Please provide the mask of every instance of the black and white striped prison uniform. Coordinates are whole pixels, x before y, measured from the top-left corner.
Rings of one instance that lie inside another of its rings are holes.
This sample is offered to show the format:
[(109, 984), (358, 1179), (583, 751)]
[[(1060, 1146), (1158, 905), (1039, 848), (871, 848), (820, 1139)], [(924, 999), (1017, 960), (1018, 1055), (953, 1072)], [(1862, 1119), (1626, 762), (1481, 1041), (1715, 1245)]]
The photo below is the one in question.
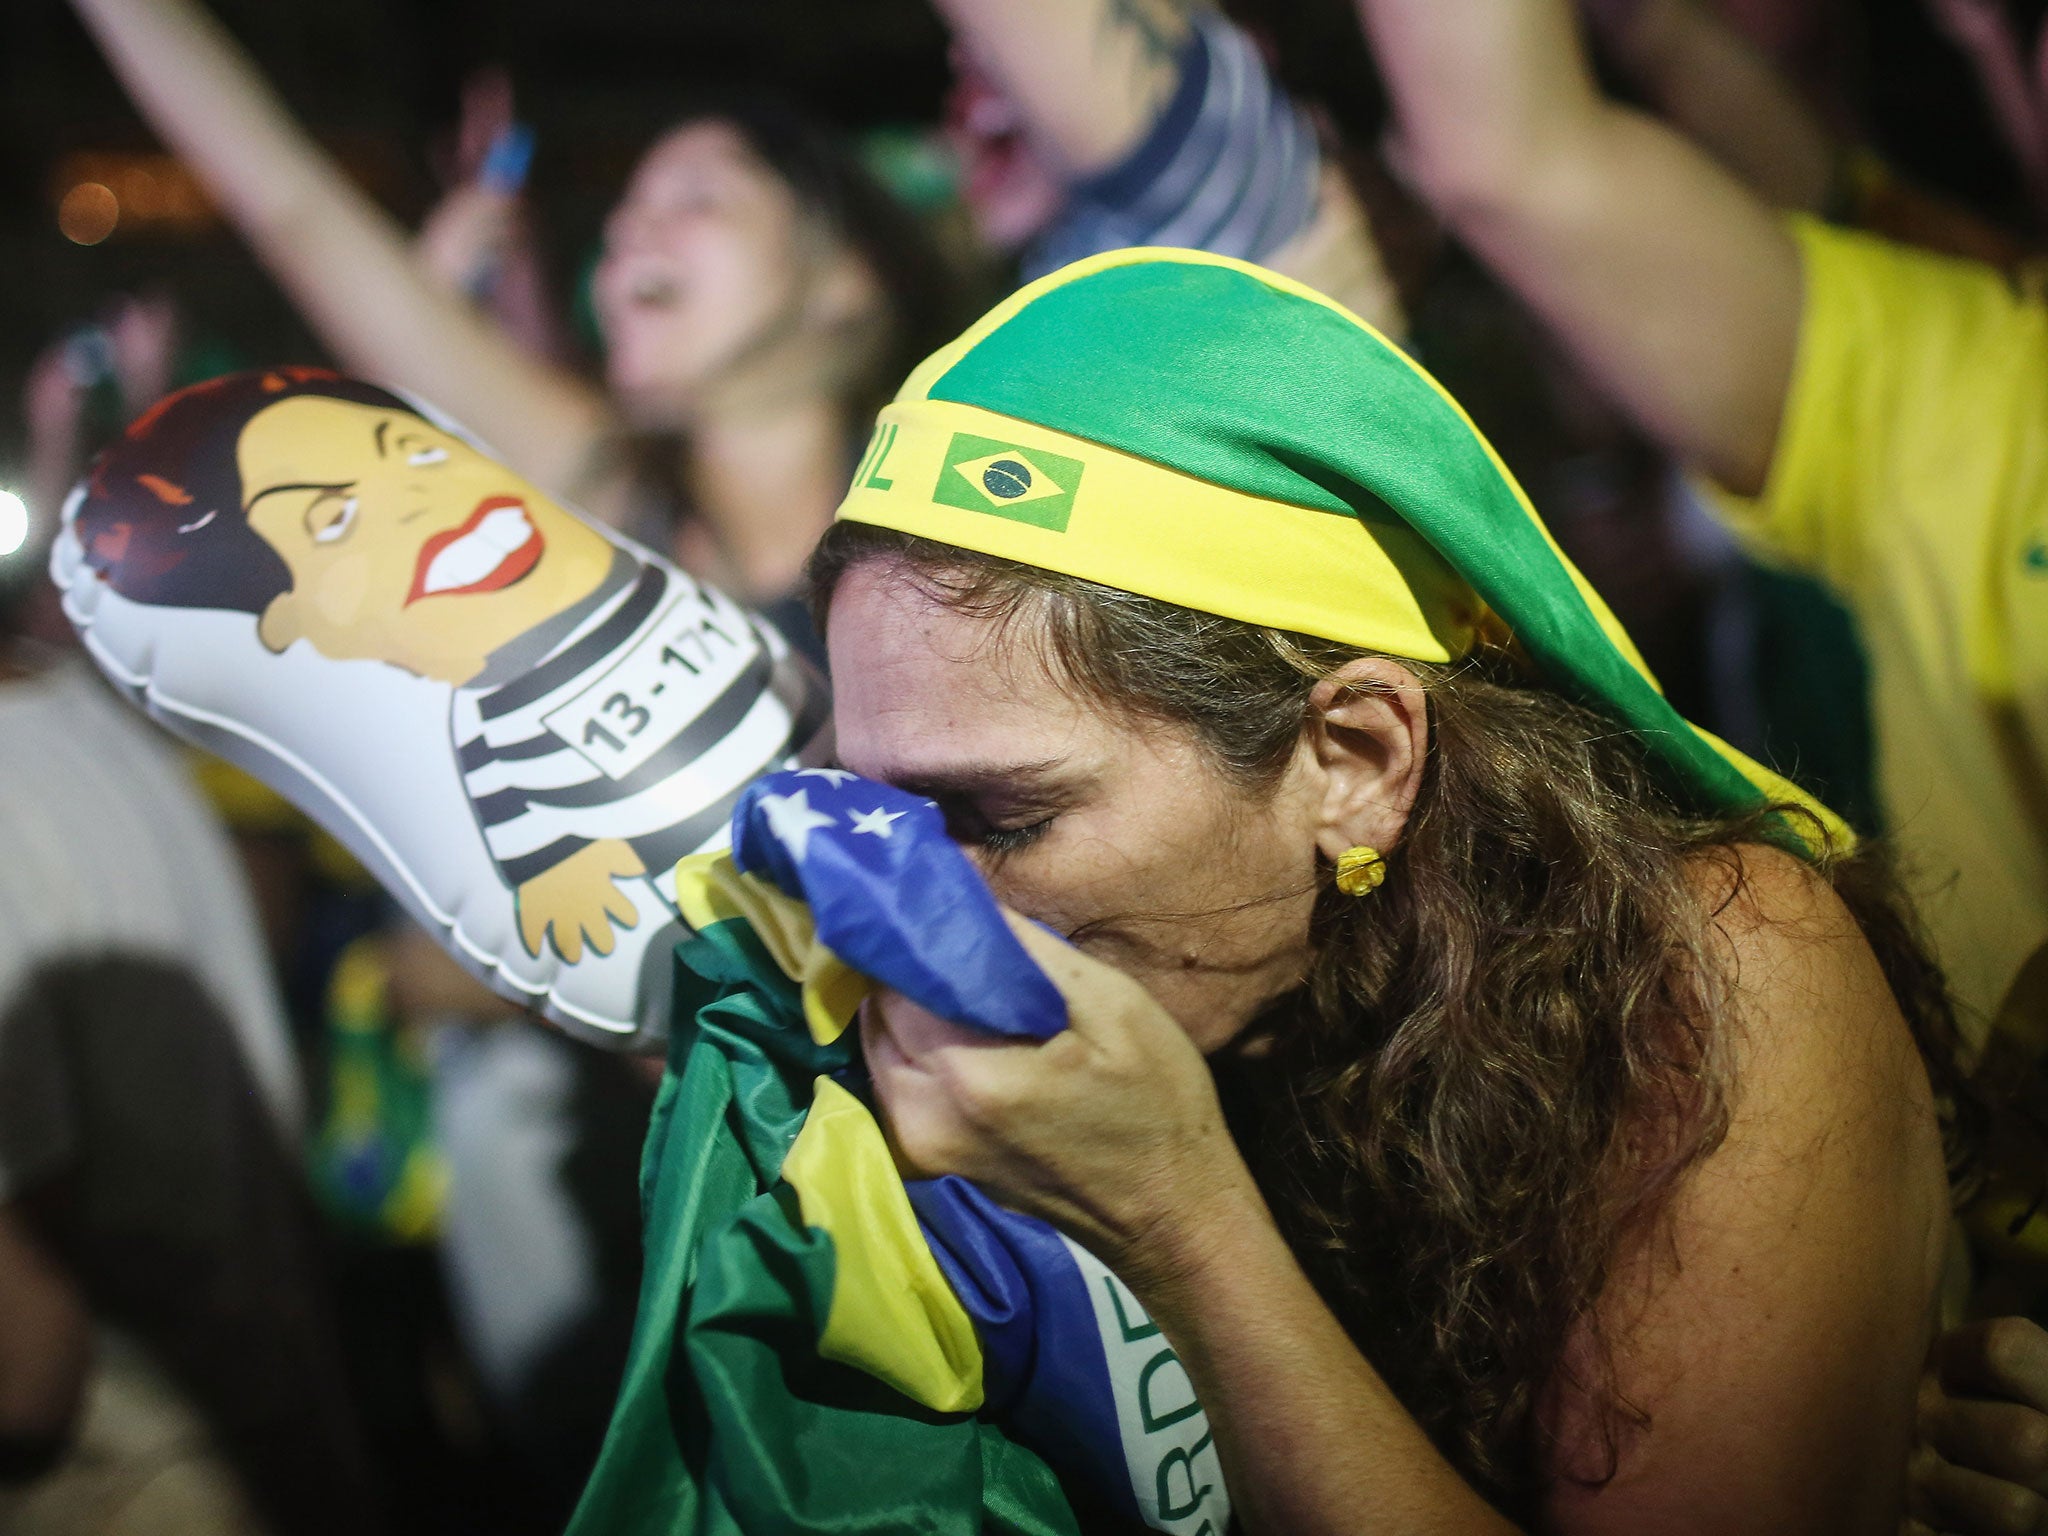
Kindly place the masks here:
[[(811, 760), (805, 748), (823, 744), (830, 697), (812, 667), (793, 655), (781, 635), (716, 593), (656, 564), (642, 564), (621, 552), (601, 588), (577, 607), (495, 653), (482, 676), (455, 692), (450, 725), (463, 781), (490, 853), (514, 890), (597, 840), (620, 839), (632, 845), (650, 875), (660, 876), (681, 857), (720, 843), (741, 790), (763, 772)], [(709, 626), (747, 654), (735, 677), (686, 717), (666, 721), (667, 732), (631, 770), (615, 774), (548, 725), (547, 718), (588, 698), (661, 648)]]

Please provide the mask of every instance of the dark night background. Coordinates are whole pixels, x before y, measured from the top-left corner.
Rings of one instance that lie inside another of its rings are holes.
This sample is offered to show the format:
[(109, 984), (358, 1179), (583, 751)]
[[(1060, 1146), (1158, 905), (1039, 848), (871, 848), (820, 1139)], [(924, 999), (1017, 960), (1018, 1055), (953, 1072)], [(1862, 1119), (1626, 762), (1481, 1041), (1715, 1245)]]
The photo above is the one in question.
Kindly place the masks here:
[[(393, 211), (410, 220), (425, 212), (437, 189), (430, 152), (452, 127), (462, 75), (483, 62), (510, 68), (522, 117), (538, 130), (530, 191), (544, 215), (557, 268), (571, 274), (596, 240), (601, 219), (639, 152), (692, 88), (767, 84), (856, 129), (936, 120), (946, 71), (944, 34), (922, 0), (392, 0), (229, 0), (214, 7), (300, 116)], [(176, 292), (195, 342), (220, 344), (246, 363), (316, 356), (318, 349), (240, 242), (218, 222), (187, 235), (117, 232), (93, 247), (74, 246), (58, 232), (55, 213), (66, 157), (82, 152), (154, 150), (155, 144), (62, 0), (10, 0), (0, 8), (0, 401), (0, 473), (19, 453), (18, 400), (23, 373), (37, 349), (120, 290), (157, 287)]]
[[(479, 64), (504, 64), (539, 145), (529, 185), (558, 292), (566, 297), (595, 248), (602, 219), (637, 155), (694, 89), (765, 85), (856, 131), (934, 125), (948, 80), (945, 33), (921, 0), (221, 0), (214, 7), (302, 119), (386, 205), (408, 221), (421, 217), (438, 192), (433, 156), (453, 130), (460, 81)], [(123, 291), (171, 292), (184, 311), (187, 372), (318, 357), (320, 350), (241, 243), (217, 220), (135, 229), (130, 219), (99, 245), (76, 246), (58, 232), (56, 208), (83, 155), (155, 152), (155, 145), (63, 0), (8, 0), (0, 9), (0, 485), (16, 484), (21, 458), (20, 395), (26, 368), (39, 350)], [(2028, 227), (2012, 165), (1996, 139), (1965, 63), (1927, 23), (1920, 0), (1838, 0), (1833, 22), (1814, 29), (1804, 73), (1842, 125), (1865, 134), (1898, 168), (2022, 230)], [(1228, 8), (1262, 35), (1295, 93), (1318, 102), (1354, 144), (1373, 143), (1383, 121), (1377, 88), (1349, 5), (1342, 0), (1234, 0)], [(116, 426), (110, 397), (100, 401), (91, 427), (102, 434)], [(2034, 22), (2048, 0), (2013, 0)]]
[[(640, 154), (696, 91), (765, 87), (858, 134), (935, 128), (948, 86), (947, 37), (926, 0), (206, 0), (303, 122), (398, 217), (415, 224), (443, 190), (434, 168), (455, 127), (461, 82), (479, 66), (503, 65), (538, 146), (527, 188), (557, 296), (566, 302), (597, 246), (603, 219)], [(39, 352), (123, 293), (169, 293), (182, 311), (185, 378), (234, 367), (322, 359), (322, 350), (239, 239), (199, 202), (185, 220), (125, 220), (100, 244), (76, 245), (59, 230), (58, 203), (70, 185), (160, 151), (64, 0), (0, 0), (0, 490), (21, 484), (23, 380)], [(1927, 21), (1923, 0), (1724, 0), (1765, 19), (1810, 12), (1819, 18), (1784, 55), (1841, 131), (1869, 143), (1905, 175), (1970, 206), (2039, 249), (2047, 245), (1965, 62)], [(1410, 310), (1444, 350), (1421, 349), (1499, 445), (1549, 515), (1569, 505), (1572, 476), (1584, 480), (1584, 457), (1559, 457), (1552, 418), (1525, 408), (1546, 392), (1526, 338), (1535, 328), (1454, 258)], [(1279, 77), (1366, 157), (1384, 128), (1383, 102), (1349, 0), (1226, 0), (1226, 8), (1269, 45)], [(480, 1504), (461, 1521), (448, 1512), (497, 1477), (488, 1465), (418, 1514), (421, 1531), (513, 1530), (507, 1511)], [(1430, 265), (1442, 246), (1417, 210), (1384, 218), (1374, 207), (1394, 270), (1404, 275)], [(1680, 705), (1701, 718), (1697, 634), (1684, 631), (1684, 656), (1644, 647)], [(1665, 595), (1653, 580), (1609, 584), (1638, 639), (1653, 639)], [(41, 582), (28, 560), (0, 556), (0, 602)], [(111, 387), (94, 398), (87, 448), (120, 426)], [(1664, 462), (1640, 445), (1623, 444), (1647, 488), (1662, 492)], [(1593, 544), (1620, 521), (1574, 527), (1554, 515), (1561, 537)], [(2030, 35), (2042, 23), (2048, 0), (2009, 0)]]

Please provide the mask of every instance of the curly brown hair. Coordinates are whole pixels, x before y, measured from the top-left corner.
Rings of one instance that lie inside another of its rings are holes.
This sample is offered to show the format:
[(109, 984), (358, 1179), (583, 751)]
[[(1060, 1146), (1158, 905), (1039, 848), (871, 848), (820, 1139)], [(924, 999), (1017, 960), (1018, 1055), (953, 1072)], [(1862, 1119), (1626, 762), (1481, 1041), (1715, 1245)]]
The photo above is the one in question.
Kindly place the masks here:
[[(1504, 1511), (1530, 1516), (1550, 1478), (1542, 1410), (1548, 1393), (1567, 1384), (1593, 1403), (1611, 1467), (1637, 1410), (1619, 1394), (1595, 1306), (1619, 1257), (1650, 1233), (1684, 1174), (1719, 1146), (1730, 1118), (1724, 991), (1700, 895), (1700, 860), (1723, 859), (1739, 889), (1742, 844), (1785, 843), (1793, 806), (1711, 819), (1685, 814), (1657, 780), (1636, 737), (1523, 675), (1510, 653), (1491, 652), (1448, 667), (1405, 662), (1427, 690), (1432, 746), (1415, 807), (1382, 887), (1370, 903), (1337, 894), (1327, 869), (1311, 922), (1314, 955), (1307, 981), (1247, 1031), (1264, 1049), (1227, 1052), (1212, 1063), (1241, 1147), (1297, 1256), (1355, 1342), (1453, 1463)], [(1250, 793), (1273, 787), (1294, 754), (1314, 684), (1366, 652), (1192, 611), (1074, 578), (870, 526), (839, 522), (815, 551), (809, 575), (820, 629), (835, 586), (856, 565), (885, 560), (945, 605), (1035, 634), (1055, 675), (1103, 705), (1189, 728), (1225, 774)], [(1963, 1094), (1949, 997), (1875, 844), (1842, 854), (1815, 825), (1816, 862), (1870, 942), (1927, 1063), (1957, 1171)]]

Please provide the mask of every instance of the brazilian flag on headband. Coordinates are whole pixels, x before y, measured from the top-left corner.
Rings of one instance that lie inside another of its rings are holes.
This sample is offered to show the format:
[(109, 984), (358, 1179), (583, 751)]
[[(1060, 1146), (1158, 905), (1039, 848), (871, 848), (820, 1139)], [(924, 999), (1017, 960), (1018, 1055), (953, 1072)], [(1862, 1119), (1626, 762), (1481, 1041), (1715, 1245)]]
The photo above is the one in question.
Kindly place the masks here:
[(1065, 1001), (1025, 952), (931, 803), (833, 768), (772, 775), (751, 788), (734, 813), (732, 853), (688, 858), (677, 870), (679, 898), (696, 934), (679, 949), (678, 1021), (642, 1167), (647, 1250), (638, 1326), (614, 1420), (570, 1536), (664, 1533), (1013, 1533), (1034, 1536), (1148, 1527), (1182, 1536), (1223, 1536), (1229, 1513), (1216, 1450), (1179, 1360), (1127, 1289), (1084, 1249), (955, 1178), (904, 1184), (870, 1110), (851, 1020), (873, 977), (951, 1019), (1028, 1041), (1065, 1027)]

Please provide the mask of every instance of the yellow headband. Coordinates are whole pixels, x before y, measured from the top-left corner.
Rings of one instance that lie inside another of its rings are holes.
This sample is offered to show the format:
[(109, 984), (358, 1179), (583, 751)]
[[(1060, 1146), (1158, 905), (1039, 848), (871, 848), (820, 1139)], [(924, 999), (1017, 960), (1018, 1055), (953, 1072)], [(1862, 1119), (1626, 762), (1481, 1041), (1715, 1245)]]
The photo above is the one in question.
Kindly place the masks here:
[(1055, 571), (1196, 610), (1424, 661), (1448, 662), (1470, 653), (1491, 617), (1477, 595), (1413, 529), (1392, 515), (1372, 521), (1267, 500), (1194, 478), (1108, 447), (968, 405), (925, 399), (899, 400), (886, 408), (838, 515)]

